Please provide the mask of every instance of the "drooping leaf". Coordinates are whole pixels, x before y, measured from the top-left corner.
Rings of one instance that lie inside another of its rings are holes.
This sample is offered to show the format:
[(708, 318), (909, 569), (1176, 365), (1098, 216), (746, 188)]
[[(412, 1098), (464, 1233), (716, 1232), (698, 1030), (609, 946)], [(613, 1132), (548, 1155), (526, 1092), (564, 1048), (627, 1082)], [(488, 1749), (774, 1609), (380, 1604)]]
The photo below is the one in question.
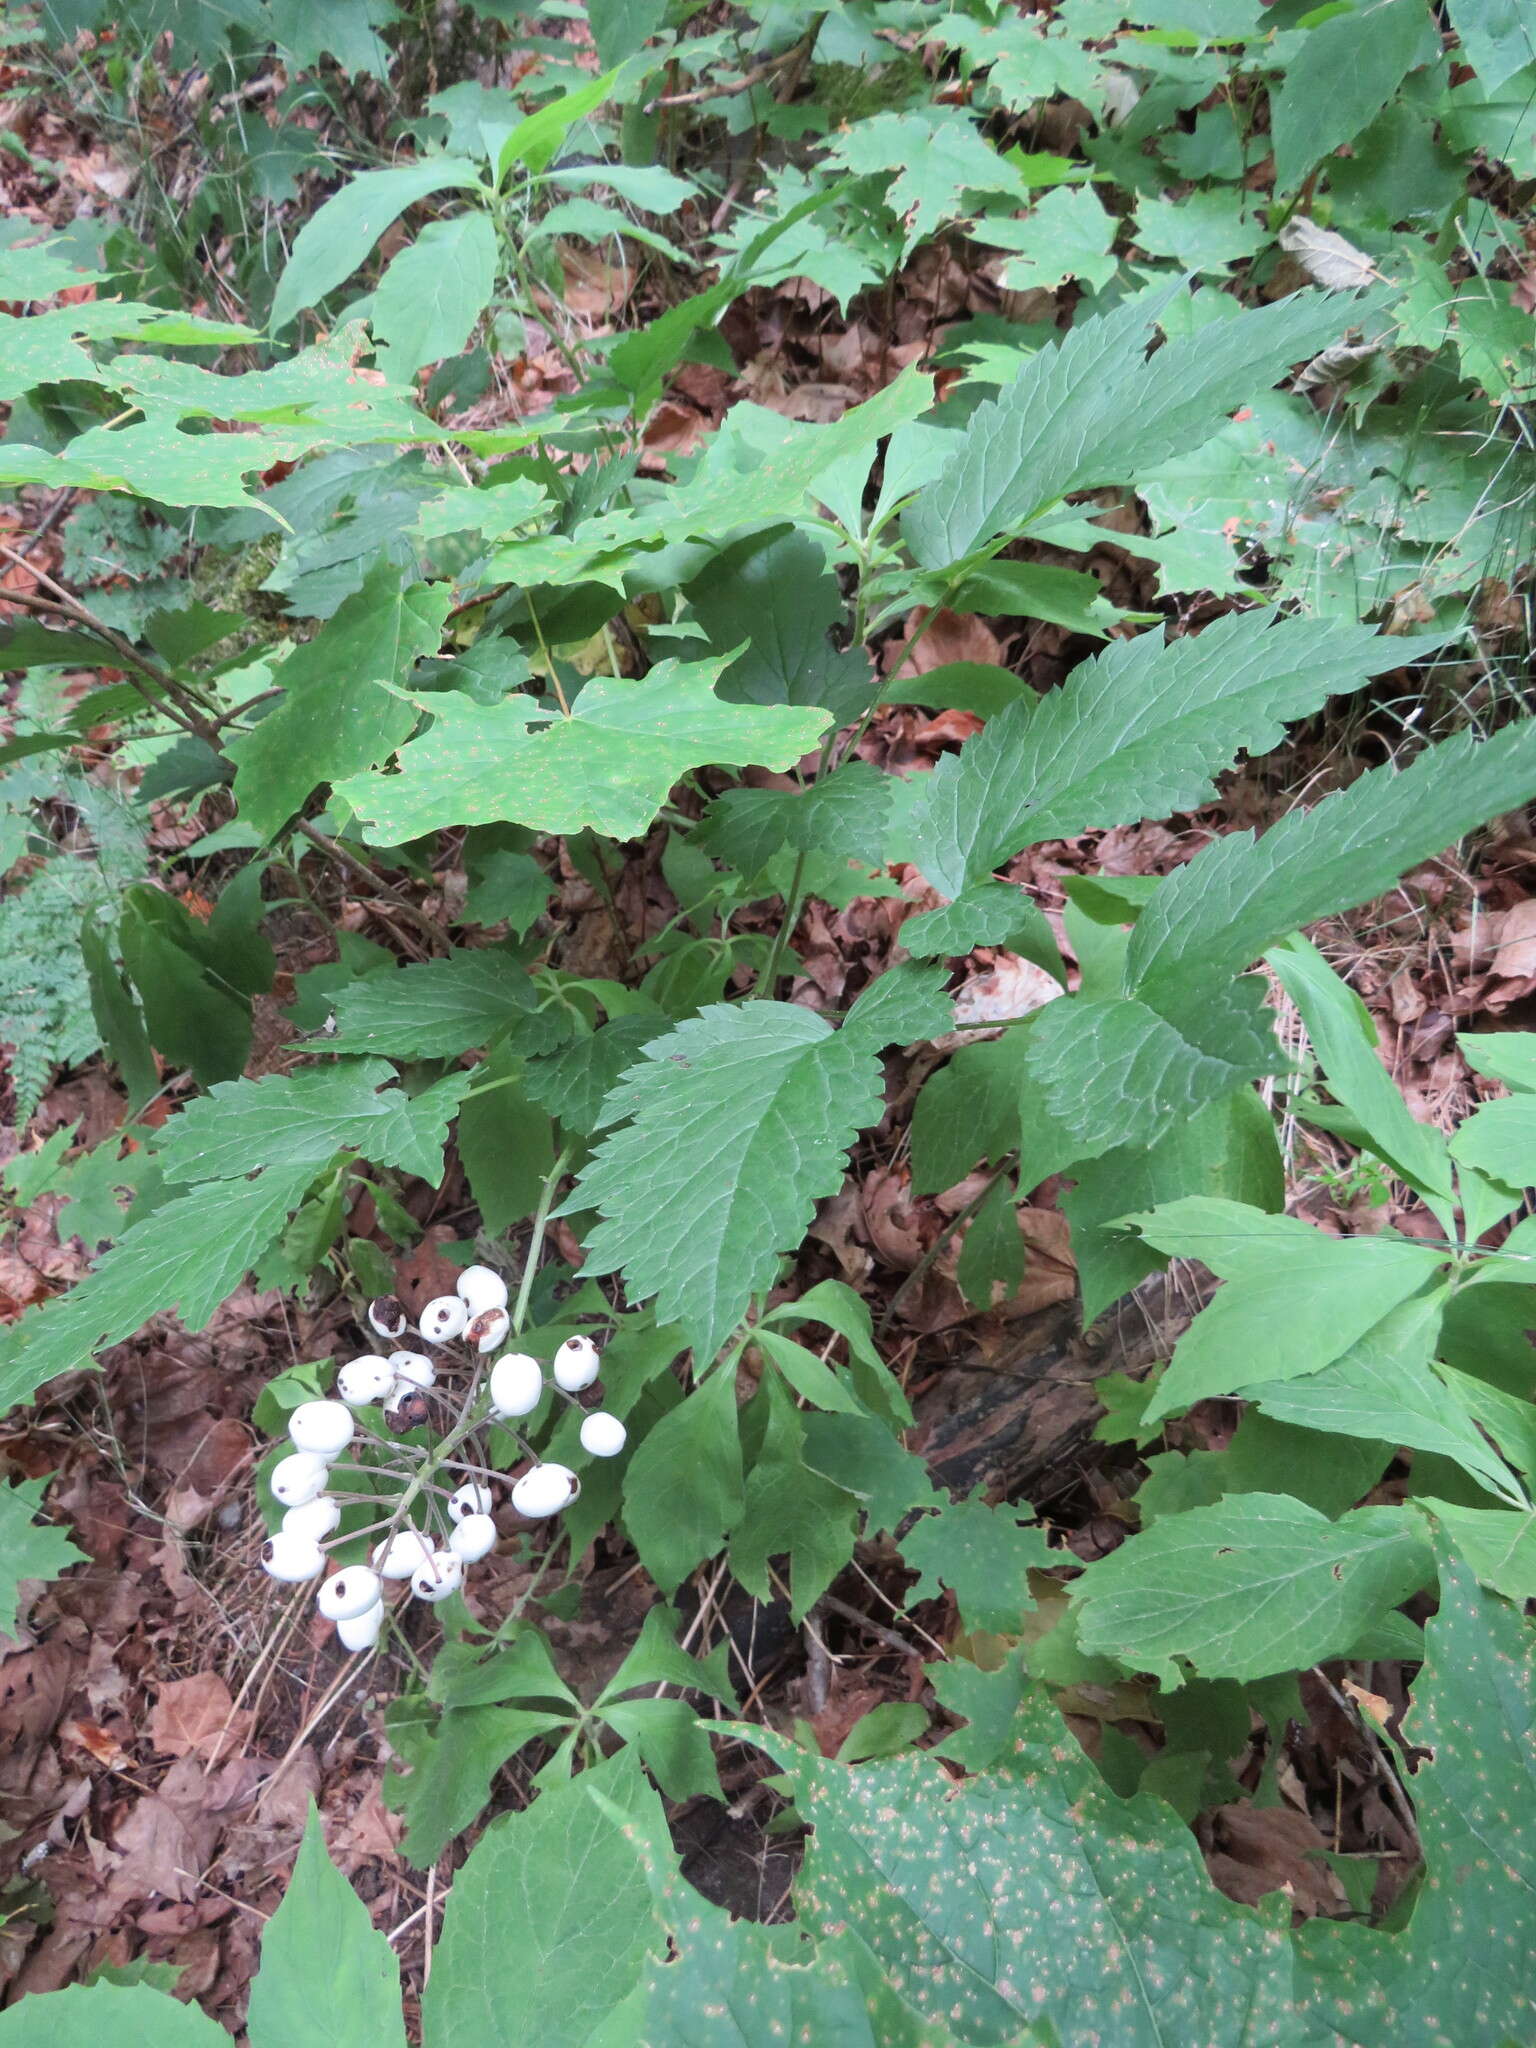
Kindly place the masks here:
[(376, 335), (387, 344), (380, 366), (390, 378), (410, 378), (424, 366), (461, 351), (494, 290), (497, 253), (495, 229), (488, 214), (471, 210), (446, 221), (429, 223), (409, 246), (393, 258), (373, 298), (372, 324)]
[(716, 1553), (742, 1514), (743, 1475), (733, 1373), (722, 1368), (662, 1417), (628, 1459), (624, 1479), (625, 1525), (649, 1573), (664, 1593), (670, 1594), (697, 1565)]
[(336, 2048), (383, 2048), (405, 2043), (398, 1962), (384, 1935), (374, 1929), (366, 1907), (329, 1858), (317, 1809), (312, 1804), (297, 1860), (282, 1901), (263, 1929), (260, 1967), (251, 1986), (248, 2024), (252, 2048), (287, 2048), (306, 2039), (336, 2044)]
[(547, 1787), (523, 1811), (503, 1814), (487, 1829), (456, 1875), (423, 2004), (424, 2032), (435, 2048), (485, 2048), (487, 2037), (514, 2040), (532, 2025), (547, 2048), (586, 2048), (597, 2027), (630, 1991), (662, 1938), (653, 1915), (650, 1887), (617, 1822), (593, 1795), (598, 1790), (623, 1813), (643, 1815), (661, 1829), (660, 1806), (629, 1750), (624, 1750), (570, 1784)]
[(1073, 671), (1065, 684), (1038, 700), (1020, 700), (993, 719), (955, 755), (942, 758), (927, 778), (910, 824), (912, 855), (932, 884), (954, 898), (1028, 844), (1190, 808), (1213, 798), (1212, 777), (1244, 751), (1256, 755), (1280, 743), (1287, 722), (1317, 709), (1330, 695), (1358, 689), (1377, 668), (1402, 664), (1403, 645), (1352, 623), (1294, 617), (1271, 623), (1260, 613), (1235, 613), (1195, 635), (1165, 643), (1155, 633), (1112, 644)]
[(839, 723), (858, 718), (876, 689), (867, 655), (860, 649), (835, 650), (828, 631), (846, 618), (846, 606), (836, 578), (814, 540), (793, 528), (775, 528), (747, 535), (714, 557), (686, 588), (690, 604), (716, 653), (738, 652), (720, 677), (719, 694), (728, 701), (770, 704), (820, 705)]
[(235, 789), (242, 817), (266, 838), (274, 835), (319, 784), (357, 773), (388, 755), (409, 734), (418, 716), (412, 703), (387, 686), (404, 682), (417, 660), (436, 651), (452, 592), (448, 583), (403, 585), (400, 569), (383, 557), (370, 570), (360, 590), (346, 599), (313, 639), (296, 648), (276, 672), (284, 698), (250, 732), (231, 738), (227, 749), (237, 764)]
[(903, 529), (921, 567), (937, 569), (958, 563), (997, 534), (1016, 532), (1071, 491), (1129, 481), (1213, 434), (1231, 409), (1259, 395), (1288, 365), (1316, 353), (1360, 315), (1358, 301), (1344, 308), (1320, 294), (1301, 293), (1166, 343), (1147, 359), (1151, 324), (1166, 301), (1133, 299), (1115, 312), (1074, 326), (1058, 345), (1032, 354), (1000, 397), (980, 407), (939, 474), (904, 516)]
[(644, 832), (676, 782), (690, 769), (710, 762), (788, 768), (815, 744), (827, 721), (815, 708), (727, 705), (714, 694), (722, 660), (662, 662), (641, 681), (599, 677), (587, 684), (565, 717), (529, 729), (538, 712), (530, 699), (482, 707), (454, 694), (433, 698), (431, 727), (401, 751), (398, 775), (357, 775), (336, 791), (368, 822), (367, 838), (393, 845), (444, 826), (511, 821), (541, 832), (574, 833), (589, 827), (621, 840)]
[(278, 333), (302, 310), (313, 305), (343, 281), (364, 261), (383, 231), (411, 205), (436, 192), (473, 189), (480, 184), (480, 168), (470, 160), (442, 156), (403, 166), (359, 173), (351, 178), (308, 219), (297, 235), (273, 302), (270, 324), (272, 332)]
[(19, 1590), (22, 1580), (49, 1581), (73, 1563), (85, 1561), (85, 1554), (71, 1542), (64, 1529), (41, 1520), (42, 1497), (49, 1481), (45, 1478), (0, 1486), (0, 1639), (13, 1638), (26, 1611)]
[(1272, 1215), (1225, 1200), (1189, 1196), (1126, 1222), (1164, 1254), (1200, 1259), (1225, 1282), (1181, 1339), (1145, 1415), (1149, 1424), (1198, 1401), (1257, 1382), (1302, 1379), (1339, 1359), (1397, 1307), (1426, 1288), (1443, 1268), (1444, 1255), (1421, 1243), (1384, 1236), (1335, 1238), (1295, 1217)]
[(701, 1361), (711, 1359), (739, 1320), (753, 1292), (771, 1285), (780, 1254), (798, 1245), (817, 1199), (836, 1190), (853, 1137), (880, 1114), (880, 1069), (865, 1043), (798, 1006), (765, 1001), (736, 1008), (715, 1004), (644, 1048), (642, 1063), (629, 1070), (604, 1107), (605, 1122), (621, 1125), (601, 1142), (567, 1206), (597, 1209), (602, 1220), (586, 1239), (587, 1272), (624, 1271), (631, 1298), (656, 1297), (659, 1320), (682, 1323)]
[(1361, 1508), (1333, 1520), (1288, 1495), (1251, 1493), (1161, 1518), (1091, 1566), (1072, 1588), (1080, 1643), (1085, 1652), (1113, 1657), (1129, 1668), (1149, 1671), (1170, 1688), (1181, 1683), (1180, 1659), (1208, 1678), (1254, 1679), (1347, 1654), (1369, 1626), (1433, 1579), (1433, 1560), (1418, 1517), (1406, 1508)]

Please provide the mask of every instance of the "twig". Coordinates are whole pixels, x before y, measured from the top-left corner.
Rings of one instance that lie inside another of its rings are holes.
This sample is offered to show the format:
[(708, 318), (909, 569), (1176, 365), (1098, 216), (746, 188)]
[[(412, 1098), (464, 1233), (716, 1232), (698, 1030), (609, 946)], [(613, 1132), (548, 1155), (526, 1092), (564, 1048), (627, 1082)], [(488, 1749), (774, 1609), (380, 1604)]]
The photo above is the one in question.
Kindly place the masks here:
[(822, 17), (818, 16), (807, 31), (794, 45), (762, 63), (735, 80), (699, 88), (687, 92), (660, 96), (645, 105), (644, 112), (648, 115), (659, 109), (695, 105), (718, 99), (739, 96), (805, 57), (813, 46), (820, 29)]
[(321, 831), (306, 819), (295, 820), (294, 829), (335, 862), (373, 889), (403, 917), (437, 945), (443, 942), (443, 932), (436, 923), (384, 880), (376, 868)]

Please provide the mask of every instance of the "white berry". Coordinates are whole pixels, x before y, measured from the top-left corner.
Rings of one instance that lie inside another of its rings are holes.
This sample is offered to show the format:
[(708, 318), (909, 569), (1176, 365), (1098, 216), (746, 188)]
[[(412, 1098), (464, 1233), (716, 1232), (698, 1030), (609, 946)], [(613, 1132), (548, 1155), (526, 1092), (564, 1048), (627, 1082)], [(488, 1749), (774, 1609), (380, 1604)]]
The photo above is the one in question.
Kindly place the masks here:
[(378, 1297), (369, 1303), (366, 1317), (373, 1330), (382, 1337), (399, 1338), (409, 1327), (408, 1318), (403, 1304), (395, 1297)]
[(529, 1519), (543, 1519), (558, 1513), (577, 1498), (580, 1488), (576, 1475), (564, 1465), (552, 1462), (533, 1465), (513, 1486), (511, 1494), (512, 1507), (520, 1514)]
[(377, 1642), (382, 1626), (385, 1610), (381, 1600), (358, 1615), (340, 1618), (336, 1625), (336, 1633), (343, 1647), (350, 1652), (355, 1653), (372, 1648)]
[(535, 1358), (521, 1354), (508, 1354), (497, 1361), (489, 1377), (489, 1396), (493, 1411), (500, 1419), (526, 1416), (538, 1405), (544, 1386), (542, 1369)]
[(552, 1369), (556, 1385), (568, 1392), (579, 1392), (592, 1385), (598, 1376), (600, 1365), (599, 1351), (592, 1340), (585, 1336), (574, 1336), (564, 1341), (556, 1352)]
[(422, 1390), (430, 1389), (436, 1384), (437, 1370), (432, 1361), (423, 1354), (403, 1350), (391, 1353), (387, 1362), (393, 1373), (397, 1384), (403, 1382)]
[(510, 1291), (501, 1276), (488, 1267), (476, 1265), (465, 1269), (456, 1282), (456, 1292), (465, 1303), (471, 1318), (490, 1310), (506, 1309)]
[(287, 1510), (283, 1516), (281, 1525), (283, 1533), (299, 1536), (311, 1542), (320, 1543), (336, 1529), (341, 1517), (341, 1504), (333, 1498), (323, 1494), (310, 1501)]
[(447, 1550), (437, 1550), (411, 1576), (411, 1591), (418, 1598), (434, 1604), (446, 1598), (462, 1586), (464, 1575), (464, 1564), (462, 1558)]
[(366, 1353), (342, 1366), (337, 1376), (336, 1390), (342, 1401), (352, 1407), (371, 1405), (384, 1401), (392, 1388), (395, 1375), (389, 1362), (383, 1357)]
[(433, 1554), (433, 1546), (427, 1537), (413, 1527), (405, 1527), (375, 1547), (372, 1558), (373, 1567), (383, 1578), (397, 1581), (411, 1577), (418, 1567), (427, 1562)]
[(510, 1335), (510, 1318), (505, 1308), (499, 1307), (482, 1311), (472, 1319), (465, 1333), (465, 1342), (483, 1355), (495, 1351)]
[(585, 1416), (580, 1429), (580, 1441), (584, 1449), (594, 1457), (607, 1458), (619, 1455), (624, 1449), (627, 1439), (627, 1430), (618, 1417), (603, 1411), (598, 1411)]
[(263, 1570), (272, 1578), (284, 1583), (297, 1583), (317, 1577), (324, 1569), (325, 1557), (317, 1542), (298, 1533), (284, 1531), (268, 1539), (263, 1548), (261, 1560)]
[(466, 1564), (477, 1562), (489, 1554), (498, 1541), (498, 1533), (495, 1523), (488, 1514), (473, 1514), (460, 1521), (451, 1531), (448, 1538), (448, 1548)]
[(452, 1520), (457, 1523), (472, 1516), (489, 1514), (492, 1503), (492, 1496), (489, 1488), (478, 1482), (471, 1481), (464, 1484), (455, 1491), (448, 1501), (448, 1512)]
[(286, 1508), (304, 1505), (318, 1497), (325, 1490), (329, 1477), (329, 1462), (313, 1452), (297, 1451), (281, 1458), (270, 1474), (269, 1485), (274, 1498)]
[(317, 1607), (328, 1620), (337, 1621), (358, 1616), (381, 1600), (381, 1583), (379, 1575), (365, 1566), (355, 1565), (346, 1568), (327, 1580), (317, 1594)]
[(329, 1460), (338, 1457), (352, 1443), (356, 1425), (349, 1409), (343, 1402), (330, 1400), (312, 1400), (301, 1404), (289, 1415), (288, 1434), (296, 1449)]
[(469, 1311), (464, 1301), (456, 1294), (438, 1297), (429, 1302), (422, 1312), (420, 1323), (421, 1334), (431, 1343), (444, 1344), (459, 1338), (469, 1321)]

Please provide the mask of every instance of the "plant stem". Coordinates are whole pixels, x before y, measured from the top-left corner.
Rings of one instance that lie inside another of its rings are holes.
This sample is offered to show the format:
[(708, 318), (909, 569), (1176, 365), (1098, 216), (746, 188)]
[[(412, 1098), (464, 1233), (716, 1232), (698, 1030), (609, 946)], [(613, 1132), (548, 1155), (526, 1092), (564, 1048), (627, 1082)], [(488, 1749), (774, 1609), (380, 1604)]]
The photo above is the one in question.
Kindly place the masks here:
[(797, 853), (782, 920), (774, 939), (768, 960), (753, 991), (752, 1000), (771, 998), (780, 969), (779, 964), (799, 916), (802, 883), (807, 857), (803, 849)]
[(902, 1302), (927, 1274), (950, 1241), (977, 1213), (996, 1182), (1009, 1169), (1015, 1155), (1011, 1152), (988, 1175), (983, 1187), (944, 1228), (897, 1289), (886, 1308), (877, 1329), (877, 1335), (883, 1337)]
[(572, 1150), (568, 1145), (560, 1153), (546, 1178), (532, 1222), (530, 1239), (518, 1292), (511, 1316), (511, 1331), (514, 1336), (522, 1334), (532, 1287), (556, 1191)]

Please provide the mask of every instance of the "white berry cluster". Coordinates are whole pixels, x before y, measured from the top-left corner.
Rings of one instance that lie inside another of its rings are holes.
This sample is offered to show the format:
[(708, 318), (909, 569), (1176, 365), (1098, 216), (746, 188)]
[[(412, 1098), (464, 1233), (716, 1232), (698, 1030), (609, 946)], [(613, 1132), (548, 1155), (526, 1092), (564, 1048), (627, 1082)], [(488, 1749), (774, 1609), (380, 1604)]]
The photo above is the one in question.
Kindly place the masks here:
[[(508, 1482), (511, 1509), (529, 1521), (552, 1517), (577, 1499), (581, 1481), (566, 1465), (540, 1459), (512, 1424), (533, 1413), (545, 1391), (544, 1371), (535, 1358), (514, 1352), (490, 1359), (511, 1334), (507, 1285), (490, 1267), (471, 1266), (459, 1277), (455, 1293), (429, 1302), (419, 1318), (419, 1333), (432, 1347), (463, 1346), (470, 1380), (456, 1389), (440, 1380), (439, 1366), (425, 1353), (404, 1349), (352, 1358), (336, 1374), (336, 1398), (304, 1401), (288, 1417), (292, 1451), (277, 1462), (268, 1481), (283, 1512), (280, 1529), (263, 1547), (262, 1566), (273, 1579), (294, 1584), (322, 1577), (330, 1544), (382, 1531), (368, 1565), (353, 1564), (322, 1580), (316, 1604), (350, 1652), (373, 1647), (385, 1618), (384, 1581), (408, 1581), (411, 1595), (431, 1604), (461, 1588), (467, 1567), (489, 1555), (499, 1541), (493, 1489)], [(556, 1392), (575, 1406), (599, 1376), (599, 1348), (583, 1334), (561, 1344), (550, 1369)], [(614, 1415), (592, 1410), (581, 1421), (580, 1442), (590, 1457), (616, 1457), (627, 1442), (624, 1424)], [(483, 1433), (494, 1422), (509, 1430), (530, 1462), (515, 1479), (490, 1467)], [(376, 1335), (398, 1342), (411, 1332), (402, 1303), (386, 1296), (369, 1305), (368, 1320)], [(339, 1536), (343, 1507), (357, 1503), (391, 1508), (385, 1519)], [(438, 1429), (427, 1447), (401, 1440), (411, 1431)], [(381, 1477), (398, 1485), (392, 1503), (376, 1490)], [(372, 1411), (381, 1411), (386, 1435), (368, 1426)]]

